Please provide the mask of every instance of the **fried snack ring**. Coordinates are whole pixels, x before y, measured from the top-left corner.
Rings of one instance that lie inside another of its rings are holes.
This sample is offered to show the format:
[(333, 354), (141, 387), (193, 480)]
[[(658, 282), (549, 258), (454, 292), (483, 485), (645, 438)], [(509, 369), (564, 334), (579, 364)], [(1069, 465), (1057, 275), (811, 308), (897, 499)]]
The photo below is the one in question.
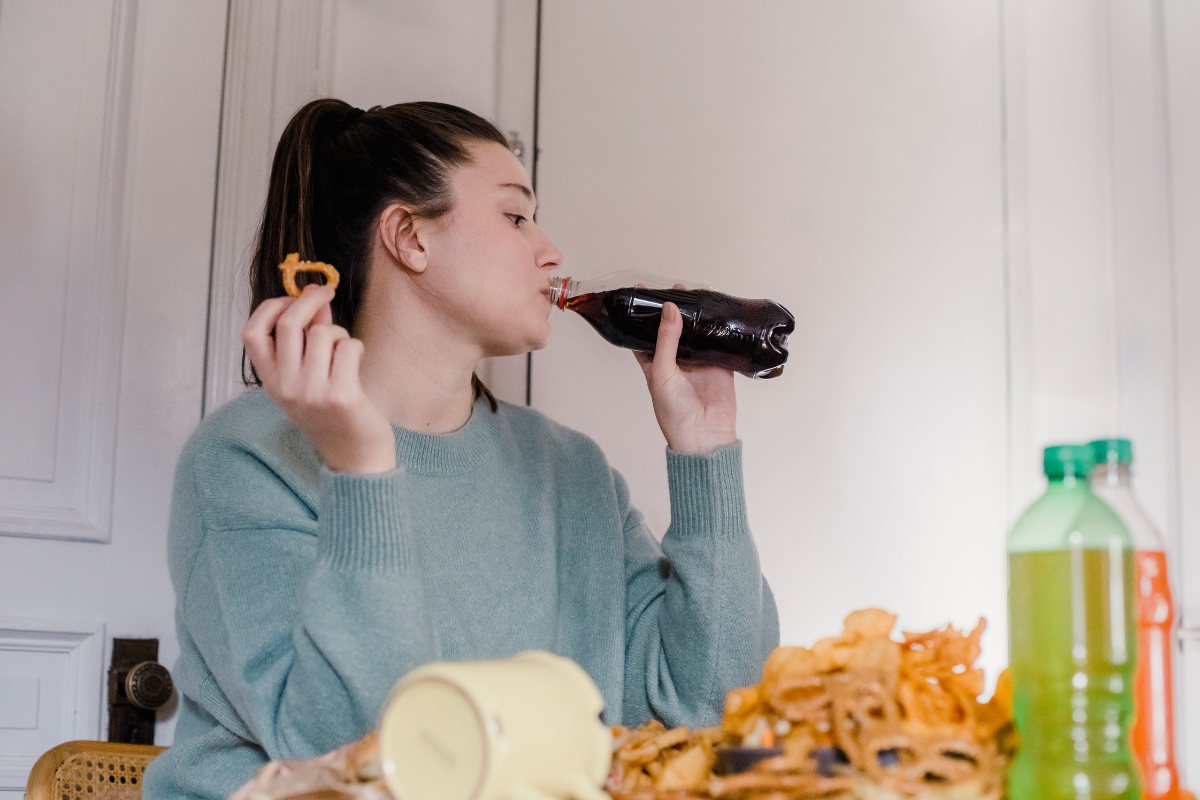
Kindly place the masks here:
[(722, 718), (721, 728), (724, 734), (740, 738), (750, 733), (754, 728), (757, 720), (764, 712), (762, 693), (759, 685), (731, 690), (727, 695)]
[(980, 641), (987, 622), (981, 619), (971, 634), (965, 635), (949, 626), (942, 629), (921, 633), (905, 632), (902, 673), (916, 680), (935, 678), (942, 682), (956, 682), (968, 689), (972, 698), (979, 696), (984, 690), (984, 678), (982, 670), (973, 666), (981, 654)]
[(681, 790), (702, 790), (706, 787), (715, 759), (712, 747), (703, 742), (697, 741), (663, 764), (663, 769), (655, 778), (655, 787), (658, 791)]
[(297, 272), (321, 272), (325, 277), (326, 285), (333, 289), (337, 288), (340, 278), (338, 270), (332, 265), (322, 262), (299, 261), (299, 253), (290, 253), (283, 262), (279, 264), (283, 279), (283, 285), (288, 296), (299, 297), (301, 293), (301, 289), (297, 286), (295, 277)]
[(720, 729), (716, 727), (693, 730), (687, 728), (667, 729), (658, 721), (651, 721), (633, 730), (620, 733), (614, 740), (620, 743), (615, 749), (606, 787), (613, 793), (628, 795), (643, 792), (658, 793), (659, 800), (664, 800), (681, 792), (704, 792), (715, 759), (714, 748), (721, 737)]
[(863, 747), (864, 740), (886, 733), (896, 732), (900, 725), (900, 715), (888, 675), (874, 670), (857, 670), (833, 676), (830, 681), (833, 698), (833, 732), (835, 740), (845, 753), (855, 768), (866, 772), (868, 759)]
[[(863, 749), (865, 771), (872, 780), (888, 789), (908, 795), (920, 795), (943, 785), (974, 781), (989, 793), (1000, 771), (994, 767), (995, 754), (973, 742), (968, 731), (962, 731), (963, 735), (921, 737), (895, 733), (878, 736), (866, 742)], [(885, 766), (879, 757), (882, 751), (892, 751), (891, 763)]]
[[(878, 735), (864, 742), (862, 749), (865, 771), (869, 778), (880, 785), (891, 790), (910, 793), (919, 793), (924, 787), (919, 778), (925, 773), (920, 773), (915, 784), (911, 776), (912, 770), (926, 758), (926, 750), (924, 742), (897, 731)], [(880, 757), (881, 752), (885, 753), (890, 752), (891, 758), (886, 767)]]
[(815, 675), (787, 675), (781, 677), (771, 685), (768, 701), (773, 709), (786, 719), (793, 723), (810, 722), (815, 725), (823, 721), (828, 721), (831, 696), (827, 688), (825, 679)]
[(645, 742), (631, 748), (619, 750), (614, 756), (626, 764), (635, 765), (643, 765), (655, 760), (663, 750), (671, 748), (686, 742), (691, 732), (686, 726), (667, 730)]
[(896, 691), (896, 696), (910, 730), (926, 734), (936, 731), (948, 725), (956, 726), (961, 725), (974, 727), (976, 702), (972, 696), (955, 682), (940, 682), (935, 679), (918, 681), (908, 679), (900, 681)]

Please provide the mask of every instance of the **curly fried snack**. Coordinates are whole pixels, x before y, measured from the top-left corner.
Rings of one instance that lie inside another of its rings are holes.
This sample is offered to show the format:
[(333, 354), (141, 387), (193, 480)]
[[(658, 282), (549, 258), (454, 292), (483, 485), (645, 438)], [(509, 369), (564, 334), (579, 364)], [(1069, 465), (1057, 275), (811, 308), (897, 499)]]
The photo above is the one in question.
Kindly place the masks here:
[[(766, 661), (761, 684), (732, 690), (727, 696), (720, 729), (666, 729), (659, 721), (615, 733), (613, 770), (608, 783), (615, 800), (849, 800), (872, 797), (958, 797), (999, 800), (1005, 769), (1014, 752), (1011, 681), (1002, 673), (991, 701), (980, 702), (985, 676), (977, 666), (984, 621), (967, 634), (950, 626), (926, 632), (894, 634), (896, 616), (878, 609), (864, 609), (850, 614), (840, 635), (819, 640), (811, 647), (779, 647)], [(756, 750), (766, 756), (738, 774), (711, 775), (723, 747)]]
[[(747, 747), (780, 745), (785, 751), (775, 770), (794, 776), (815, 770), (814, 751), (832, 747), (846, 758), (845, 772), (901, 794), (919, 796), (947, 786), (970, 786), (983, 798), (999, 793), (1005, 764), (1012, 753), (1011, 690), (1002, 675), (994, 699), (984, 704), (977, 699), (984, 690), (984, 674), (976, 665), (985, 624), (982, 620), (969, 634), (949, 626), (922, 633), (905, 632), (893, 639), (896, 616), (878, 609), (864, 609), (847, 616), (842, 634), (817, 641), (811, 648), (780, 647), (768, 658), (760, 686), (735, 690), (728, 696), (722, 727), (725, 745)], [(765, 762), (754, 769), (755, 776), (719, 784), (722, 791), (782, 792), (790, 797), (806, 793), (786, 781), (772, 783)], [(794, 777), (789, 779), (798, 787), (806, 784)]]
[(278, 265), (283, 275), (283, 285), (289, 297), (300, 297), (301, 291), (296, 282), (296, 272), (321, 272), (325, 277), (325, 284), (335, 290), (339, 283), (340, 277), (337, 269), (331, 265), (323, 262), (299, 261), (299, 253), (290, 253), (283, 262)]
[(678, 800), (682, 797), (702, 796), (707, 788), (715, 759), (714, 748), (721, 735), (718, 728), (694, 730), (684, 727), (667, 729), (658, 721), (653, 721), (630, 731), (614, 731), (614, 757), (607, 787), (621, 800), (634, 800), (641, 797)]

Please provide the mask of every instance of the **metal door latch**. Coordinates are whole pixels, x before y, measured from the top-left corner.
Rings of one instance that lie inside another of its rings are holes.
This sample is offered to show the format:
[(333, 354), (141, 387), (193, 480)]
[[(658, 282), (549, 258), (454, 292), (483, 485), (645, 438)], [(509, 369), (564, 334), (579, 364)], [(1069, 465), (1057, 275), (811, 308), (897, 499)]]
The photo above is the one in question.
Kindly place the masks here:
[(138, 744), (154, 744), (155, 712), (170, 700), (175, 690), (169, 671), (157, 662), (158, 639), (126, 639), (114, 638), (113, 643), (112, 660), (108, 675), (108, 706), (109, 716), (108, 741)]

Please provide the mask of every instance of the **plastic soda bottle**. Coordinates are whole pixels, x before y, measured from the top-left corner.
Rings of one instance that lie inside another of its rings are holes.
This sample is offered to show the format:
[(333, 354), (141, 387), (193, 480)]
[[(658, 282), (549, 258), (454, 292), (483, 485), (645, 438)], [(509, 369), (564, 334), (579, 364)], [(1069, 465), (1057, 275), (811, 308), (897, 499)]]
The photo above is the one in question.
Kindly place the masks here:
[(549, 292), (550, 301), (559, 308), (576, 312), (610, 343), (621, 347), (648, 352), (654, 352), (663, 305), (671, 301), (679, 308), (684, 324), (677, 355), (678, 363), (723, 368), (755, 378), (772, 378), (782, 374), (788, 355), (788, 339), (795, 329), (795, 318), (785, 307), (771, 300), (738, 298), (701, 287), (657, 276), (625, 271), (600, 278), (580, 281), (569, 277), (552, 277)]
[(1008, 538), (1010, 651), (1014, 718), (1020, 743), (1009, 772), (1010, 800), (1137, 800), (1141, 784), (1127, 736), (1132, 715), (1132, 683), (1137, 646), (1133, 591), (1134, 569), (1131, 537), (1119, 517), (1092, 493), (1088, 480), (1093, 461), (1090, 448), (1083, 444), (1049, 447), (1043, 452), (1048, 489), (1019, 519)]
[(1091, 476), (1092, 490), (1120, 516), (1132, 536), (1135, 557), (1136, 607), (1139, 657), (1134, 679), (1134, 716), (1132, 728), (1132, 747), (1141, 770), (1145, 798), (1176, 800), (1180, 787), (1175, 759), (1173, 705), (1173, 674), (1172, 669), (1174, 608), (1169, 584), (1164, 542), (1148, 516), (1135, 498), (1131, 487), (1132, 443), (1126, 439), (1106, 439), (1090, 443), (1096, 464)]

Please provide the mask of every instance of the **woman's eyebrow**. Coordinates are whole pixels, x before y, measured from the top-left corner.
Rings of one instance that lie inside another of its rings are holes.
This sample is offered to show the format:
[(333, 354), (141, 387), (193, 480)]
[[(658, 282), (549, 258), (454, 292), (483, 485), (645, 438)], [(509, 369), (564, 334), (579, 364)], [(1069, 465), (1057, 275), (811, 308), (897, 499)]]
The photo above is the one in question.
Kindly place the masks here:
[(533, 192), (527, 185), (510, 182), (501, 184), (499, 188), (507, 188), (519, 190), (524, 197), (533, 204), (536, 213), (537, 202)]

